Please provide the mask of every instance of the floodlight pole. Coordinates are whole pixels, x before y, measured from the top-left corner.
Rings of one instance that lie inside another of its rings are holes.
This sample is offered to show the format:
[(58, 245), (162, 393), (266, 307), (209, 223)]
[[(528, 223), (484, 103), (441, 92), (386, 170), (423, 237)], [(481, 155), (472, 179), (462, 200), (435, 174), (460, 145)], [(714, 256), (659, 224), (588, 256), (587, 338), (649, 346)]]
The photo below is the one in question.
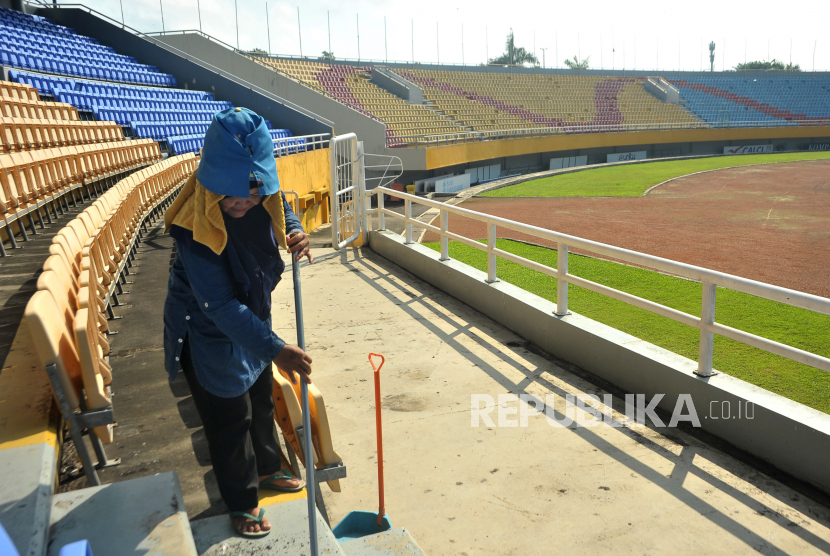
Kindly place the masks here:
[(439, 25), (437, 20), (436, 22), (436, 34), (437, 56), (437, 65), (440, 65), (440, 44)]
[(541, 50), (543, 53), (543, 69), (547, 68), (546, 67), (545, 55), (546, 51), (549, 48), (545, 47), (540, 47), (539, 50)]
[(386, 16), (384, 16), (384, 36), (385, 58), (385, 63), (389, 64), (388, 63), (388, 52), (387, 35)]
[(465, 64), (464, 51), (464, 26), (462, 22), (461, 29), (461, 36), (462, 56), (462, 66), (466, 65)]
[(356, 23), (357, 37), (358, 57), (358, 62), (360, 62), (360, 52), (359, 31), (359, 14), (356, 14)]
[(199, 29), (201, 33), (202, 31), (201, 13), (200, 8), (200, 0), (197, 0), (197, 10), (199, 22)]
[(122, 28), (124, 28), (125, 24), (124, 14), (123, 9), (123, 0), (120, 0), (120, 4), (122, 19)]
[(332, 54), (331, 44), (330, 25), (330, 12), (331, 11), (327, 10), (327, 14), (328, 32), (328, 41), (329, 53)]
[(414, 57), (414, 19), (411, 19), (411, 42), (412, 56), (412, 60), (413, 66), (415, 62)]
[(271, 47), (270, 42), (270, 26), (268, 18), (268, 6), (267, 1), (265, 5), (266, 9), (266, 22), (268, 41), (268, 55), (270, 56)]
[(165, 27), (163, 13), (163, 9), (162, 0), (159, 0), (160, 4), (160, 8), (162, 24), (163, 32), (165, 32)]
[(303, 58), (302, 45), (301, 28), (300, 13), (299, 6), (297, 6), (298, 24), (298, 33), (300, 52), (300, 57)]
[(235, 12), (236, 30), (237, 46), (237, 50), (239, 50), (239, 42), (238, 23), (238, 9), (237, 4), (238, 4), (237, 0), (235, 0)]

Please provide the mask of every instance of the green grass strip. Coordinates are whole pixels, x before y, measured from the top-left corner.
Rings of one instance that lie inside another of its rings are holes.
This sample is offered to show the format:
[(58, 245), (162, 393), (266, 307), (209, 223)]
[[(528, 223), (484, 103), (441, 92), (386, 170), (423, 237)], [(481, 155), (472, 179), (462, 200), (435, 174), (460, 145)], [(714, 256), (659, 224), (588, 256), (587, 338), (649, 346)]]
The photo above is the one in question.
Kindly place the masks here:
[[(714, 369), (823, 412), (830, 413), (830, 373), (715, 335)], [(830, 358), (830, 317), (731, 290), (717, 288), (716, 322)], [(574, 285), (569, 285), (569, 310), (696, 361), (698, 357), (699, 330)], [(571, 255), (569, 259), (569, 273), (696, 316), (701, 316), (701, 284), (652, 271), (585, 256)], [(498, 263), (498, 278), (555, 303), (557, 295), (557, 279), (501, 259)], [(554, 268), (557, 264), (557, 251), (508, 240), (497, 240), (498, 248)], [(449, 256), (485, 272), (487, 268), (486, 253), (452, 241)], [(440, 251), (440, 243), (427, 243), (428, 247)]]
[(657, 162), (591, 169), (573, 173), (546, 177), (482, 193), (483, 197), (591, 197), (595, 196), (616, 197), (630, 197), (641, 196), (649, 188), (669, 179), (697, 172), (729, 167), (781, 162), (822, 159), (830, 158), (830, 152), (801, 152), (791, 153), (739, 155), (709, 158)]

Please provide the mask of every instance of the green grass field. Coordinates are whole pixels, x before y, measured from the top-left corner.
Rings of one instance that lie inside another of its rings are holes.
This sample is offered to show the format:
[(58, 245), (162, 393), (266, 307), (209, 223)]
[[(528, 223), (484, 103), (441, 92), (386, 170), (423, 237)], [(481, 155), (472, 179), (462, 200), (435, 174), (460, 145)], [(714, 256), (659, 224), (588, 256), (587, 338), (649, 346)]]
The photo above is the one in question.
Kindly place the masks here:
[[(715, 369), (823, 412), (830, 413), (830, 374), (716, 335), (714, 353)], [(830, 317), (737, 292), (719, 288), (717, 294), (716, 320), (723, 324), (830, 358)], [(569, 309), (575, 312), (696, 361), (698, 356), (699, 330), (576, 286), (569, 285)], [(701, 284), (643, 269), (579, 255), (570, 255), (569, 270), (572, 274), (700, 317), (701, 299)], [(556, 302), (557, 280), (508, 261), (498, 260), (498, 275), (500, 279), (553, 302)], [(557, 267), (557, 251), (508, 240), (497, 240), (499, 248), (551, 267)], [(450, 257), (486, 272), (486, 253), (452, 241), (450, 247)], [(441, 249), (438, 243), (424, 244), (436, 250)]]
[(641, 196), (648, 188), (671, 178), (697, 172), (721, 168), (766, 163), (821, 159), (830, 158), (830, 152), (802, 152), (791, 153), (748, 155), (659, 162), (612, 167), (606, 167), (537, 179), (519, 184), (483, 193), (483, 197), (590, 197), (594, 196), (621, 197)]

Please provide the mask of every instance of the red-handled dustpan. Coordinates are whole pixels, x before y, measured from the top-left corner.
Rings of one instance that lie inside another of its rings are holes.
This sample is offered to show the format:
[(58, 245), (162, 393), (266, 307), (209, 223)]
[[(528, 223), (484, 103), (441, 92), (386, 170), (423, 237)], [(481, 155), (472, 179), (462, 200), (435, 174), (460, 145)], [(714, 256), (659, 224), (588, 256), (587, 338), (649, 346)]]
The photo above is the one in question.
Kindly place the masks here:
[[(380, 384), (380, 377), (379, 372), (385, 361), (382, 355), (370, 353), (369, 360), (374, 372), (375, 402), (377, 437), (377, 455), (379, 494), (379, 512), (359, 511), (353, 511), (346, 515), (332, 530), (339, 543), (348, 540), (363, 537), (391, 529), (392, 523), (385, 511), (384, 492), (381, 409)], [(380, 357), (380, 365), (376, 367), (372, 357)]]

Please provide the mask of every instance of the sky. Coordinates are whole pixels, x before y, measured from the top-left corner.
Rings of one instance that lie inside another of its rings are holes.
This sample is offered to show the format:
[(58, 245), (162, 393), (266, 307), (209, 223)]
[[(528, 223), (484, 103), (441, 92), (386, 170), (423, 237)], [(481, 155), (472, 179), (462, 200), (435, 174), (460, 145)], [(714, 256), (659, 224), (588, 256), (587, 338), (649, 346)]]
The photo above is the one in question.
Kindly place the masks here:
[(211, 36), (246, 50), (257, 48), (284, 55), (319, 57), (324, 50), (331, 50), (337, 58), (477, 65), (502, 53), (508, 33), (513, 29), (516, 45), (535, 52), (546, 67), (563, 67), (564, 58), (590, 57), (590, 68), (653, 70), (708, 70), (708, 43), (716, 42), (714, 71), (731, 68), (744, 61), (775, 59), (800, 64), (803, 71), (830, 70), (830, 35), (825, 31), (830, 20), (830, 0), (727, 2), (720, 0), (701, 0), (679, 3), (652, 0), (559, 2), (527, 0), (518, 4), (489, 1), (418, 0), (414, 2), (353, 0), (349, 2), (322, 0), (295, 2), (255, 0), (79, 0), (90, 7), (121, 22), (122, 12), (126, 24), (142, 32), (162, 31), (162, 9), (165, 30), (200, 29)]

